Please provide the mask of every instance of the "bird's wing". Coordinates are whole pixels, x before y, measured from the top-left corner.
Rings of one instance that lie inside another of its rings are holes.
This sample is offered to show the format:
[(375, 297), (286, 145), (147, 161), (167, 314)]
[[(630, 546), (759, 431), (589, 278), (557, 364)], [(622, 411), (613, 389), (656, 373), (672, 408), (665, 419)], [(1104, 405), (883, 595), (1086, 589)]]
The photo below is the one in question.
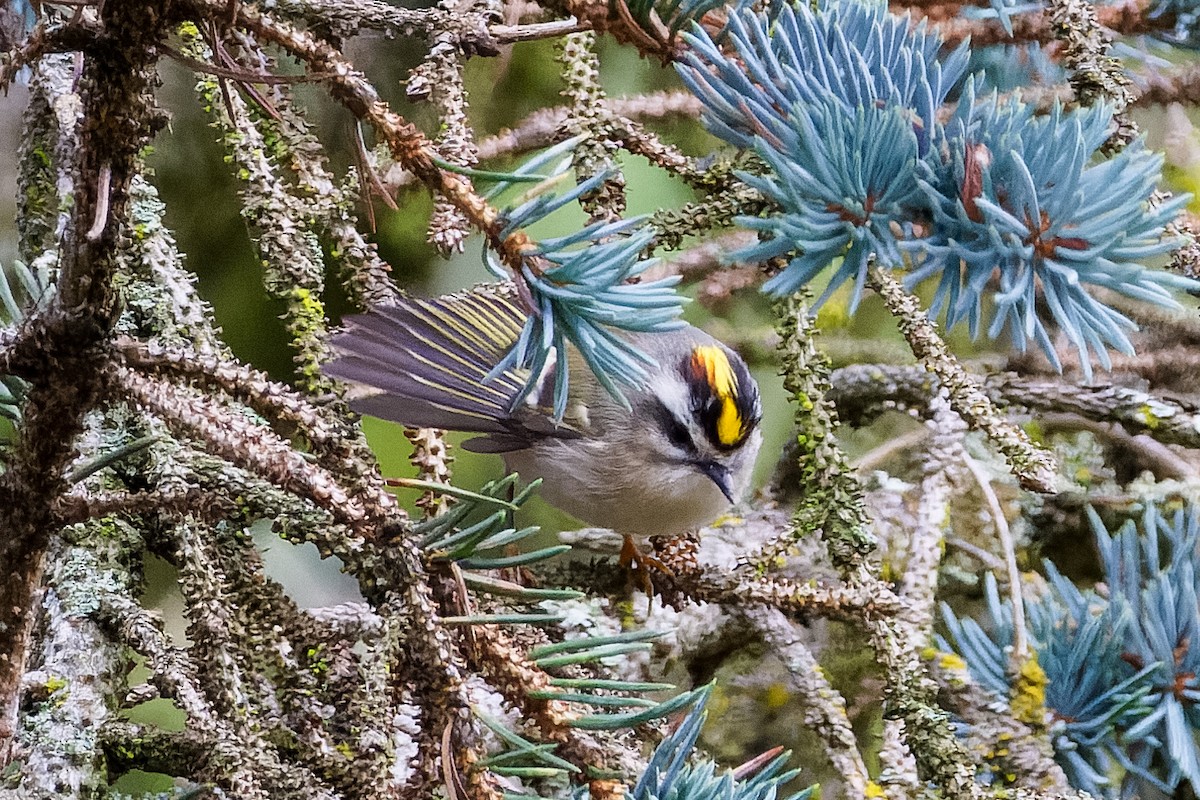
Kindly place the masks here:
[(499, 452), (528, 446), (532, 441), (547, 436), (577, 436), (569, 426), (556, 427), (523, 407), (513, 410), (513, 404), (528, 376), (517, 370), (504, 371), (488, 382), (484, 380), (517, 340), (527, 317), (514, 298), (494, 287), (478, 287), (468, 292), (428, 299), (408, 297), (345, 319), (343, 328), (329, 340), (336, 356), (322, 368), (325, 373), (358, 385), (349, 396), (353, 410), (415, 427), (430, 427), (490, 434), (471, 448)]

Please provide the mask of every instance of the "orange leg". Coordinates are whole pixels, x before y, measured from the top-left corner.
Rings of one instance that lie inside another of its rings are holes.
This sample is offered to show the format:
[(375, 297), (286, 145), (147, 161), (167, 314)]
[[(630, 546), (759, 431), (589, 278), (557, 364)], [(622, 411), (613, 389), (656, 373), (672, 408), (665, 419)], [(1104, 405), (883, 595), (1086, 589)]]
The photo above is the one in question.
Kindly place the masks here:
[(637, 544), (630, 535), (625, 534), (619, 558), (619, 564), (629, 572), (631, 579), (634, 569), (638, 570), (643, 591), (652, 597), (655, 593), (651, 579), (651, 569), (656, 570), (671, 577), (672, 572), (662, 561), (641, 551)]

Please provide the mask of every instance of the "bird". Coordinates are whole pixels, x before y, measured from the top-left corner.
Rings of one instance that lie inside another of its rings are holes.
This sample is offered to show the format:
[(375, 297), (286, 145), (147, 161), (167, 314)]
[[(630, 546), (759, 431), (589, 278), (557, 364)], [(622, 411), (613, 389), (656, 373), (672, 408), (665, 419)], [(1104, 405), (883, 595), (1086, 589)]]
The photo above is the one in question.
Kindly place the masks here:
[[(492, 374), (519, 337), (529, 316), (511, 284), (486, 284), (432, 299), (406, 295), (347, 318), (329, 340), (332, 357), (322, 366), (323, 373), (351, 384), (346, 396), (353, 411), (418, 428), (435, 428), (480, 434), (462, 444), (467, 451), (500, 454), (508, 470), (527, 480), (542, 478), (542, 498), (587, 524), (622, 534), (621, 564), (662, 567), (638, 547), (651, 536), (675, 537), (713, 521), (744, 495), (762, 439), (760, 390), (740, 355), (691, 324), (660, 332), (618, 332), (653, 362), (640, 385), (626, 389), (623, 403), (602, 386), (578, 352), (554, 353), (530, 389), (528, 372), (513, 368)], [(554, 360), (568, 358), (568, 399), (560, 419), (554, 414)]]

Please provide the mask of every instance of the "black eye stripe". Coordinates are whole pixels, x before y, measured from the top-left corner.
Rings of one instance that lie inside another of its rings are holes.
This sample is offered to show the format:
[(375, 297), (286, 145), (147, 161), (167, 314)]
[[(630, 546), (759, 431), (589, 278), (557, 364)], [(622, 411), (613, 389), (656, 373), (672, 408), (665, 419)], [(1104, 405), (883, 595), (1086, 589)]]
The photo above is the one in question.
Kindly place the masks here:
[(689, 448), (693, 446), (691, 436), (687, 429), (676, 419), (672, 419), (671, 423), (668, 424), (665, 431), (669, 441), (680, 447)]
[(680, 448), (695, 453), (696, 447), (689, 430), (686, 425), (677, 418), (660, 400), (656, 405), (656, 414), (658, 418), (659, 426), (669, 442)]

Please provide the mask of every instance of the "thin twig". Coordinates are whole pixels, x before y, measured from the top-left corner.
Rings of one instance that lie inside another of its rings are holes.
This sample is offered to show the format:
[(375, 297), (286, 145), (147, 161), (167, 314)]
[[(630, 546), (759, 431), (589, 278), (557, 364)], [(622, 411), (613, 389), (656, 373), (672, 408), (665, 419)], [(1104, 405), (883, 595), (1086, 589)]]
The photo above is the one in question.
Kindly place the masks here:
[(112, 173), (111, 165), (103, 164), (99, 171), (96, 186), (96, 203), (92, 225), (86, 233), (86, 239), (90, 242), (97, 242), (101, 238), (108, 220)]
[(960, 537), (946, 537), (947, 545), (956, 548), (973, 557), (991, 571), (1000, 571), (1006, 568), (1005, 561), (984, 549)]
[[(439, 168), (435, 163), (436, 151), (420, 130), (389, 108), (363, 74), (330, 44), (292, 26), (269, 16), (250, 6), (243, 5), (238, 8), (238, 23), (264, 40), (276, 44), (307, 64), (312, 72), (332, 74), (328, 84), (331, 95), (357, 117), (372, 126), (387, 144), (394, 157), (432, 190), (449, 201), (464, 214), (474, 227), (484, 233), (501, 261), (518, 273), (523, 266), (539, 271), (541, 267), (530, 261), (529, 255), (536, 247), (524, 231), (516, 231), (504, 237), (500, 213), (477, 194), (467, 178)], [(201, 14), (222, 16), (228, 9), (220, 0), (192, 0), (193, 7)]]
[(923, 443), (931, 435), (931, 431), (926, 427), (921, 427), (900, 436), (890, 438), (852, 462), (852, 466), (859, 472), (869, 472), (876, 469), (893, 457), (902, 454), (912, 455), (912, 449)]
[[(565, 106), (537, 110), (512, 127), (480, 140), (478, 144), (479, 157), (481, 161), (519, 154), (551, 145), (569, 137), (562, 127), (571, 110)], [(662, 91), (622, 98), (607, 98), (604, 102), (604, 109), (615, 118), (643, 121), (698, 117), (701, 110), (701, 102), (692, 93), (681, 91)], [(412, 174), (401, 169), (387, 175), (385, 181), (396, 191), (411, 185), (417, 180)]]
[(1013, 650), (1010, 663), (1015, 670), (1029, 658), (1029, 648), (1026, 627), (1020, 571), (1017, 563), (1015, 546), (1007, 519), (989, 478), (979, 463), (964, 451), (961, 455), (961, 460), (973, 475), (990, 511), (1003, 554), (1013, 614)]
[(279, 85), (320, 82), (331, 77), (327, 75), (304, 74), (298, 75), (286, 75), (256, 72), (240, 69), (220, 66), (190, 57), (165, 44), (162, 49), (174, 60), (195, 71), (237, 81), (242, 83), (272, 85)]
[(501, 25), (492, 26), (489, 30), (499, 44), (509, 44), (533, 41), (549, 38), (556, 38), (575, 33), (591, 30), (590, 24), (572, 19), (513, 26)]
[[(1200, 409), (1182, 399), (1170, 398), (1133, 388), (1108, 384), (1082, 386), (1065, 380), (1025, 378), (1012, 373), (994, 373), (974, 384), (993, 404), (1004, 404), (1014, 414), (1027, 413), (1037, 416), (1050, 412), (1072, 413), (1089, 420), (1114, 422), (1136, 435), (1148, 435), (1156, 441), (1195, 449), (1200, 448)], [(927, 409), (928, 400), (941, 382), (922, 367), (869, 364), (860, 364), (835, 370), (832, 374), (830, 397), (836, 404), (840, 415), (850, 424), (862, 425), (888, 410)]]

